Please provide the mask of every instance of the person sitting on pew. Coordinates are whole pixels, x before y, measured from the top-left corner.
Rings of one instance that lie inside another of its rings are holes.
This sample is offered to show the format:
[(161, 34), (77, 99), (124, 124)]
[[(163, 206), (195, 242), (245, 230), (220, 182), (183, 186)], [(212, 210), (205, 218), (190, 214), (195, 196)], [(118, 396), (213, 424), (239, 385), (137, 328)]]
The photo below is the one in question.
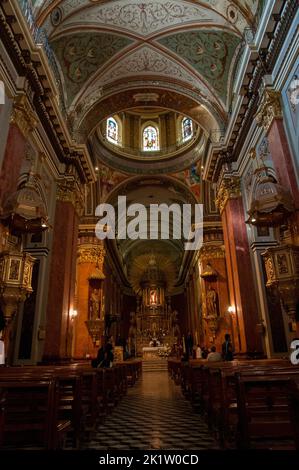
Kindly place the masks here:
[(202, 359), (202, 350), (199, 344), (198, 344), (196, 348), (195, 355), (196, 359)]
[(97, 367), (100, 368), (109, 368), (113, 366), (113, 362), (114, 356), (112, 352), (112, 350), (105, 350), (104, 355), (104, 356), (103, 360), (99, 363)]
[(92, 367), (96, 368), (104, 359), (105, 349), (104, 351), (104, 346), (101, 346), (98, 351), (97, 358), (93, 359), (92, 359), (91, 363)]
[(208, 354), (207, 359), (209, 361), (222, 361), (222, 357), (220, 353), (216, 351), (216, 347), (213, 345), (211, 348), (211, 352)]

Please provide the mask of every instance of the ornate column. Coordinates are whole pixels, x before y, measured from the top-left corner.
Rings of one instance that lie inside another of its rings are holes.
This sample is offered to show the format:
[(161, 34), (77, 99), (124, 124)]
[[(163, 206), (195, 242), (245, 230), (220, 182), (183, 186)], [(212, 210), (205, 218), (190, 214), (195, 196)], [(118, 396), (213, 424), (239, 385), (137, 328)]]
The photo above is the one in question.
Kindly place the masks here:
[(244, 214), (244, 210), (241, 193), (240, 180), (237, 176), (224, 178), (218, 190), (216, 202), (221, 214), (225, 248), (225, 256), (228, 276), (229, 296), (230, 305), (236, 310), (232, 317), (233, 327), (237, 334), (235, 334), (235, 350), (242, 352), (262, 352), (262, 344), (261, 339), (257, 333), (257, 324), (259, 323), (258, 312), (252, 268)]
[[(221, 352), (221, 346), (224, 336), (227, 332), (232, 334), (233, 341), (235, 336), (227, 311), (229, 302), (226, 265), (225, 262), (225, 253), (223, 244), (219, 243), (208, 242), (203, 245), (199, 253), (200, 270), (202, 281), (202, 311), (203, 315), (202, 322), (202, 327), (207, 330), (207, 334), (205, 338), (206, 347), (212, 341), (217, 346), (217, 350)], [(209, 298), (214, 300), (214, 302), (207, 302), (207, 296), (210, 291)]]
[(29, 135), (37, 125), (38, 121), (36, 115), (33, 111), (26, 95), (18, 95), (15, 99), (10, 120), (10, 124), (2, 168), (0, 174), (0, 208), (7, 197), (17, 189), (17, 184), (20, 173), (22, 162), (25, 155), (25, 146), (28, 139)]
[(103, 295), (102, 281), (104, 280), (103, 267), (105, 255), (105, 250), (102, 242), (95, 237), (91, 236), (82, 236), (79, 238), (77, 264), (77, 307), (78, 313), (75, 326), (75, 341), (74, 356), (77, 358), (84, 358), (88, 355), (95, 356), (98, 349), (104, 333), (105, 321), (105, 299)]
[(83, 207), (83, 199), (79, 189), (73, 178), (69, 178), (58, 184), (55, 217), (53, 228), (53, 238), (51, 254), (51, 262), (49, 278), (49, 288), (47, 312), (46, 334), (43, 361), (59, 361), (63, 359), (70, 358), (72, 347), (73, 317), (72, 313), (75, 307), (74, 303), (77, 247), (79, 214), (81, 215)]
[[(296, 171), (293, 162), (283, 121), (283, 116), (281, 102), (281, 93), (270, 88), (266, 87), (264, 91), (261, 104), (258, 112), (256, 116), (256, 120), (258, 125), (263, 128), (268, 139), (269, 149), (275, 168), (279, 183), (290, 191), (295, 203), (295, 207), (299, 209), (299, 190), (296, 178)], [(293, 243), (299, 245), (299, 214), (297, 209), (297, 213), (290, 217), (292, 228)]]

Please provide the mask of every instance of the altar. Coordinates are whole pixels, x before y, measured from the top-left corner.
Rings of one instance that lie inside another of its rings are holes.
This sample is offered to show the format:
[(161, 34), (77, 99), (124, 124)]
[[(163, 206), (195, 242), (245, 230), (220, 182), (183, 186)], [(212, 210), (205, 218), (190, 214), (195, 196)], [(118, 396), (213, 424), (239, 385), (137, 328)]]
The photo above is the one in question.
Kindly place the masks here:
[(167, 348), (163, 346), (157, 346), (155, 347), (143, 347), (142, 350), (142, 357), (144, 360), (151, 359), (156, 359), (164, 356), (167, 352)]

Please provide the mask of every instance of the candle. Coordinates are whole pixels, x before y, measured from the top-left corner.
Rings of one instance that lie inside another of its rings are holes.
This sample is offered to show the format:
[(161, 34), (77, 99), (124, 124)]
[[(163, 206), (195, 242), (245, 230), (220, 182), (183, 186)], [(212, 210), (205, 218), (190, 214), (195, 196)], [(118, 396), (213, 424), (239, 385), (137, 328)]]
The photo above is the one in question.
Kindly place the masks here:
[(5, 355), (4, 344), (4, 340), (3, 342), (0, 338), (0, 365), (4, 365), (5, 363)]
[(198, 342), (198, 335), (196, 330), (195, 332), (195, 337), (196, 345), (200, 344)]
[(186, 354), (186, 350), (185, 339), (184, 334), (183, 336), (183, 354)]

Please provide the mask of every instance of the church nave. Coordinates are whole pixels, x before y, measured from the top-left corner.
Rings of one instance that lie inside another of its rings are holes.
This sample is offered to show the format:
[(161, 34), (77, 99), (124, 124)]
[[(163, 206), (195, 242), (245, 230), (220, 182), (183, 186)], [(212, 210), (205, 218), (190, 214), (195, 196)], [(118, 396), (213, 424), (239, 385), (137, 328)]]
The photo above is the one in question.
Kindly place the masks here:
[(217, 449), (218, 445), (209, 432), (208, 427), (199, 414), (195, 414), (190, 404), (181, 393), (181, 387), (173, 382), (168, 375), (167, 371), (151, 372), (143, 373), (134, 387), (128, 389), (127, 394), (119, 404), (98, 428), (97, 432), (90, 442), (81, 443), (83, 448), (102, 450), (139, 449), (165, 449), (176, 450), (180, 449), (205, 450)]

